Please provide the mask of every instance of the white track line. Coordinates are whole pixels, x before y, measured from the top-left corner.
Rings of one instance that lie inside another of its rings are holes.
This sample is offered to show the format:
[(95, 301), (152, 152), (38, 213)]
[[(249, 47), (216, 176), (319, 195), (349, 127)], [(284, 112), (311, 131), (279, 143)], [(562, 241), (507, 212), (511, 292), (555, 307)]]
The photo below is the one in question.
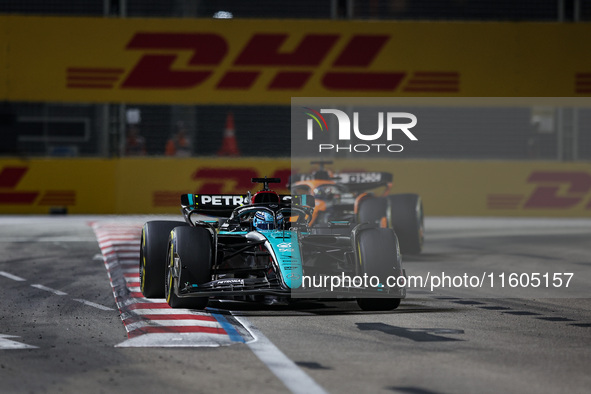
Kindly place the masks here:
[(4, 238), (0, 239), (0, 242), (7, 243), (20, 243), (41, 242), (45, 243), (62, 242), (92, 242), (97, 240), (83, 237), (69, 236), (57, 236), (55, 237), (43, 237), (34, 239), (29, 237), (14, 237)]
[[(39, 284), (34, 284), (30, 286), (41, 290), (48, 291), (59, 296), (63, 296), (67, 295), (67, 293), (47, 287), (43, 285)], [(80, 299), (73, 299), (73, 300), (95, 308), (103, 310), (114, 310), (111, 308), (95, 303), (86, 300)], [(0, 271), (0, 275), (13, 280), (18, 281), (26, 281), (26, 279), (17, 276), (4, 271)]]
[(50, 292), (56, 295), (63, 296), (67, 295), (67, 293), (57, 290), (50, 288), (40, 284), (32, 284), (31, 287)]
[(205, 316), (209, 317), (211, 314), (203, 313), (197, 313), (190, 310), (182, 310), (170, 308), (171, 309), (151, 309), (145, 308), (147, 309), (133, 309), (133, 313), (125, 312), (121, 313), (121, 319), (125, 320), (133, 317), (145, 315), (173, 315), (181, 313), (184, 314), (197, 316), (197, 317), (201, 316)]
[(175, 327), (205, 327), (218, 328), (222, 329), (221, 325), (216, 321), (215, 322), (190, 319), (180, 320), (153, 320), (139, 321), (132, 323), (126, 324), (125, 326), (128, 332), (134, 331), (139, 328), (156, 326)]
[(110, 311), (114, 309), (109, 307), (108, 307), (92, 302), (82, 299), (72, 299), (85, 305), (89, 306), (102, 310), (108, 310)]
[(4, 271), (0, 271), (0, 276), (3, 276), (10, 279), (17, 281), (26, 281), (26, 279), (22, 278), (12, 274), (8, 273)]
[(272, 343), (262, 332), (255, 327), (244, 317), (234, 316), (256, 339), (246, 344), (251, 350), (290, 391), (295, 394), (318, 394), (327, 392), (320, 386)]
[(0, 334), (0, 349), (31, 349), (38, 348), (38, 347), (26, 344), (8, 339), (9, 338), (19, 338), (18, 336), (10, 335)]

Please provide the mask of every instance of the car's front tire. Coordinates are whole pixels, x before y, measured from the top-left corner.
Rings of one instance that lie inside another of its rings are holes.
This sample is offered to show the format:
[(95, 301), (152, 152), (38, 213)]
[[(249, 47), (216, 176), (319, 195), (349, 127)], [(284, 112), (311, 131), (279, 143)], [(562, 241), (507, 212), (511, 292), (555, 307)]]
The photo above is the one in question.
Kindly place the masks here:
[(165, 280), (167, 247), (169, 235), (173, 228), (181, 226), (188, 226), (187, 223), (174, 221), (151, 221), (144, 224), (141, 235), (140, 244), (140, 259), (139, 268), (140, 286), (142, 294), (147, 298), (164, 298), (164, 294), (163, 285)]
[(174, 291), (174, 288), (182, 285), (198, 286), (204, 283), (211, 281), (211, 269), (213, 258), (213, 250), (211, 240), (211, 235), (207, 229), (200, 227), (178, 227), (171, 231), (168, 244), (167, 261), (168, 261), (165, 285), (165, 290), (167, 303), (173, 308), (205, 309), (208, 303), (209, 297), (194, 297), (182, 298), (177, 296)]
[[(361, 275), (365, 275), (369, 278), (376, 276), (380, 279), (380, 283), (386, 288), (388, 283), (388, 278), (402, 276), (401, 258), (396, 235), (391, 228), (368, 228), (362, 230), (357, 237), (356, 242), (356, 248), (360, 266), (362, 271)], [(357, 303), (362, 310), (369, 311), (386, 311), (396, 309), (400, 304), (400, 298), (389, 297), (385, 296), (384, 298), (357, 298)]]

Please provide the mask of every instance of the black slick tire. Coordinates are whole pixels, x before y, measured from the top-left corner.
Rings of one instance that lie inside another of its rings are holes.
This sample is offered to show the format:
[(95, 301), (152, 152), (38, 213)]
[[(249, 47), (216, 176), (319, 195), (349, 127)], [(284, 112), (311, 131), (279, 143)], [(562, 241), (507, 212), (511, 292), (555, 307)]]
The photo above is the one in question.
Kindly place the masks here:
[(419, 254), (422, 250), (424, 238), (424, 217), (422, 201), (419, 195), (415, 194), (397, 194), (385, 197), (387, 204), (387, 214), (388, 226), (394, 229), (400, 244), (400, 249), (402, 254)]
[[(361, 271), (361, 275), (365, 275), (369, 278), (376, 276), (380, 279), (380, 283), (386, 286), (388, 276), (396, 277), (402, 274), (400, 262), (401, 261), (397, 238), (392, 229), (386, 228), (369, 228), (361, 231), (356, 240), (356, 247)], [(400, 305), (400, 298), (386, 297), (384, 298), (357, 298), (357, 303), (362, 310), (369, 311), (387, 311), (395, 309)]]
[(141, 235), (140, 244), (140, 260), (139, 264), (140, 286), (142, 294), (147, 298), (164, 298), (164, 285), (167, 259), (166, 258), (168, 241), (169, 235), (173, 228), (180, 226), (189, 226), (186, 223), (173, 221), (151, 221), (144, 224)]
[(386, 201), (384, 198), (371, 196), (363, 198), (359, 203), (359, 206), (357, 216), (358, 223), (366, 223), (379, 226), (382, 219), (387, 216), (386, 211)]
[(173, 308), (205, 309), (208, 303), (209, 297), (192, 297), (182, 298), (177, 296), (174, 291), (174, 287), (187, 286), (198, 286), (211, 280), (211, 267), (213, 259), (213, 250), (211, 242), (211, 235), (207, 229), (200, 227), (178, 227), (171, 231), (168, 246), (167, 259), (168, 263), (166, 272), (165, 291), (167, 303)]

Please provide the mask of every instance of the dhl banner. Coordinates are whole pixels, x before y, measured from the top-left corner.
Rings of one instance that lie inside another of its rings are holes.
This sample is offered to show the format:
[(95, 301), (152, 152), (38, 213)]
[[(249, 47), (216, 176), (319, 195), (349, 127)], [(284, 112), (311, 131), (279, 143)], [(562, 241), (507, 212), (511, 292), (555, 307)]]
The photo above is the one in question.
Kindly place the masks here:
[(0, 25), (0, 100), (21, 101), (167, 103), (174, 104), (289, 104), (291, 97), (333, 97), (337, 96), (376, 97), (400, 96), (411, 97), (449, 96), (464, 97), (567, 97), (591, 95), (591, 64), (586, 37), (591, 37), (591, 23), (517, 23), (350, 21), (310, 20), (141, 19), (1, 16)]
[(116, 211), (116, 161), (98, 159), (86, 160), (66, 160), (38, 159), (32, 160), (0, 159), (0, 213), (7, 214), (45, 214), (56, 208), (61, 210), (65, 209), (71, 213), (85, 213), (110, 214)]
[[(184, 193), (206, 193), (210, 194), (255, 192), (258, 186), (251, 183), (251, 177), (278, 177), (285, 181), (274, 189), (281, 193), (287, 193), (285, 186), (292, 167), (302, 173), (313, 169), (307, 161), (292, 162), (288, 159), (209, 159), (133, 158), (127, 159), (64, 159), (0, 160), (0, 214), (45, 214), (56, 208), (75, 214), (178, 214), (180, 207), (180, 195)], [(536, 162), (375, 160), (359, 160), (347, 163), (336, 161), (332, 169), (343, 171), (388, 171), (394, 175), (394, 185), (390, 193), (418, 193), (422, 196), (426, 215), (431, 216), (502, 216), (591, 217), (591, 166), (587, 163)]]

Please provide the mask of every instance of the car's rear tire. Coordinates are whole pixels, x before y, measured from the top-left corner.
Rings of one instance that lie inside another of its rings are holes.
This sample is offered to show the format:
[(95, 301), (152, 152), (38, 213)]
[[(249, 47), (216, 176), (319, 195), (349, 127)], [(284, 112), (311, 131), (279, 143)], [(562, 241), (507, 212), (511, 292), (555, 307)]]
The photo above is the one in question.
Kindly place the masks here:
[(165, 280), (167, 247), (169, 235), (173, 228), (181, 226), (188, 226), (188, 223), (173, 221), (151, 221), (144, 224), (141, 235), (140, 244), (140, 261), (139, 265), (140, 285), (142, 294), (147, 298), (164, 298), (164, 285)]
[(211, 269), (213, 258), (213, 250), (211, 240), (211, 235), (207, 229), (200, 227), (177, 227), (170, 234), (167, 257), (168, 262), (165, 285), (166, 299), (169, 305), (173, 308), (205, 309), (208, 303), (209, 297), (194, 297), (182, 298), (177, 296), (174, 291), (174, 287), (178, 286), (178, 283), (194, 285), (198, 286), (204, 283), (211, 281)]
[[(392, 229), (386, 228), (368, 228), (361, 231), (356, 238), (356, 246), (359, 263), (361, 267), (361, 275), (365, 275), (369, 278), (376, 276), (380, 279), (380, 283), (385, 287), (387, 286), (387, 280), (389, 276), (396, 277), (402, 275), (401, 258), (396, 235)], [(371, 311), (384, 311), (396, 309), (400, 304), (400, 298), (388, 297), (382, 298), (357, 298), (357, 303), (362, 310)]]
[(358, 211), (357, 216), (358, 223), (368, 223), (379, 226), (382, 219), (387, 217), (386, 210), (386, 199), (379, 197), (370, 196), (362, 199), (359, 203)]
[(422, 250), (424, 238), (424, 217), (422, 201), (420, 196), (416, 194), (396, 194), (386, 197), (387, 205), (387, 213), (388, 227), (393, 228), (399, 240), (400, 248), (402, 254), (419, 254)]

